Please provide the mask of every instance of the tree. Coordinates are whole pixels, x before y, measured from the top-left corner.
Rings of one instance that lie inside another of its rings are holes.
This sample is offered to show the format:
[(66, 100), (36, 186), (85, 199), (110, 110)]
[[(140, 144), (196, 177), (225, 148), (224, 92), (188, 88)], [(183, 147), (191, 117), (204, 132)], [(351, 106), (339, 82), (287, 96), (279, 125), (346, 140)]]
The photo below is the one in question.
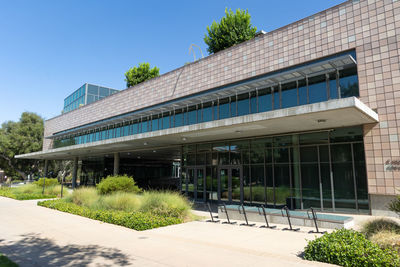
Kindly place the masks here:
[(208, 36), (207, 33), (204, 38), (205, 43), (208, 45), (207, 51), (211, 54), (225, 49), (232, 46), (254, 38), (257, 30), (257, 28), (252, 26), (250, 21), (251, 17), (247, 10), (237, 9), (235, 13), (230, 9), (225, 9), (225, 17), (223, 17), (219, 23), (213, 21), (212, 25), (207, 27)]
[(139, 63), (138, 67), (134, 67), (129, 69), (125, 74), (126, 79), (125, 80), (127, 83), (127, 87), (130, 87), (138, 84), (145, 81), (159, 76), (159, 68), (155, 67), (151, 69), (149, 63)]
[(20, 119), (18, 122), (10, 121), (3, 123), (0, 129), (0, 168), (4, 170), (9, 176), (16, 175), (23, 177), (22, 178), (27, 179), (27, 173), (38, 173), (39, 169), (39, 160), (16, 159), (15, 155), (28, 153), (38, 151), (42, 149), (43, 135), (43, 120), (38, 114), (27, 112), (23, 112)]

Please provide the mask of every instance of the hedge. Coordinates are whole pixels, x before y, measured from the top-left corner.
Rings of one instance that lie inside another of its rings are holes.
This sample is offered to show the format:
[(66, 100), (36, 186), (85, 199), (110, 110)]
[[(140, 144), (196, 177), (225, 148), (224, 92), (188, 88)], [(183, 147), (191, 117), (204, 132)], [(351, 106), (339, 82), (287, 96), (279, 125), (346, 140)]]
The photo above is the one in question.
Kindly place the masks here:
[(182, 223), (184, 221), (182, 219), (171, 217), (166, 217), (154, 215), (150, 213), (138, 212), (113, 211), (109, 210), (95, 210), (80, 206), (73, 203), (68, 203), (61, 200), (49, 200), (45, 201), (38, 202), (38, 206), (41, 206), (61, 211), (77, 215), (104, 222), (118, 225), (126, 227), (132, 229), (140, 231), (161, 227), (176, 224)]
[(329, 263), (344, 266), (358, 266), (362, 267), (367, 266), (400, 266), (400, 257), (395, 251), (388, 249), (383, 250), (377, 245), (368, 240), (362, 233), (353, 230), (341, 229), (331, 233), (325, 234), (321, 237), (309, 242), (305, 249), (304, 258), (308, 260)]

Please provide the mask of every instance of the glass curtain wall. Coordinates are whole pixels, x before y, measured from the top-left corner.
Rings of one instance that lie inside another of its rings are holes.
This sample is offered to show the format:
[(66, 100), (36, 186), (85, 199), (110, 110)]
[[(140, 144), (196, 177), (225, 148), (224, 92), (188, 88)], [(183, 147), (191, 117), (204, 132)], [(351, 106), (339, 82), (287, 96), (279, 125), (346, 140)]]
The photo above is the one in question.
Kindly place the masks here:
[(363, 137), (361, 127), (350, 127), (318, 132), (278, 136), (204, 144), (188, 145), (183, 147), (183, 170), (182, 191), (192, 198), (198, 201), (210, 201), (241, 202), (250, 205), (256, 205), (263, 204), (269, 207), (280, 208), (286, 205), (292, 209), (307, 209), (311, 207), (328, 211), (357, 211), (368, 214), (369, 210)]
[[(327, 101), (332, 99), (359, 96), (357, 70), (356, 66), (348, 69), (342, 70), (332, 73), (328, 73), (309, 77), (295, 81), (280, 83), (275, 86), (256, 90), (207, 102), (173, 110), (160, 114), (156, 113), (150, 116), (144, 116), (139, 119), (128, 121), (124, 123), (110, 123), (109, 125), (63, 137), (55, 139), (53, 145), (54, 148), (79, 144), (147, 132), (154, 131), (187, 125), (228, 118), (262, 112)], [(88, 104), (93, 100), (101, 98), (102, 87), (94, 86), (88, 84)], [(128, 126), (126, 131), (122, 131), (121, 134), (115, 133), (121, 130), (124, 126)], [(101, 133), (96, 137), (86, 137), (97, 132)], [(104, 135), (103, 132), (110, 132)], [(99, 94), (95, 97), (95, 93)]]

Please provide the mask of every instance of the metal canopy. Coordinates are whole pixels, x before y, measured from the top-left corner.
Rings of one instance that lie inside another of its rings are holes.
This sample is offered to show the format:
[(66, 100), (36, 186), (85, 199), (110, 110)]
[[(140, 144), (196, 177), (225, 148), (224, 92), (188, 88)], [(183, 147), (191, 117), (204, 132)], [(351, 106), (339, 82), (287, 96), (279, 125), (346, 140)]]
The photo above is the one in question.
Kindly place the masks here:
[(355, 58), (348, 54), (332, 58), (323, 60), (310, 64), (291, 68), (239, 83), (227, 86), (221, 89), (215, 90), (211, 90), (198, 94), (160, 104), (154, 106), (113, 117), (103, 120), (60, 132), (44, 138), (53, 139), (63, 137), (70, 137), (83, 132), (91, 132), (97, 129), (103, 129), (116, 124), (127, 122), (175, 110), (199, 104), (206, 102), (217, 101), (222, 98), (234, 96), (259, 89), (276, 86), (280, 83), (285, 83), (319, 75), (333, 72), (357, 65)]

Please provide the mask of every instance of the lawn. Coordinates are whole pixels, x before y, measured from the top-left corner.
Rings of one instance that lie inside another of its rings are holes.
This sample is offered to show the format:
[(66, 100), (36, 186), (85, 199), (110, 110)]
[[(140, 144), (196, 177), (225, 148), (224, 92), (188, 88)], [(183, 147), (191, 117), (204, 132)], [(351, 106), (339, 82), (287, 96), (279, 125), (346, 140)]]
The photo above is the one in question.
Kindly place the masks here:
[[(36, 184), (26, 184), (28, 185), (23, 185), (16, 187), (0, 187), (0, 196), (7, 197), (19, 200), (39, 199), (56, 198), (61, 192), (61, 185), (56, 185), (46, 186), (43, 194), (42, 195), (43, 187)], [(67, 190), (64, 188), (64, 194), (67, 194)]]

